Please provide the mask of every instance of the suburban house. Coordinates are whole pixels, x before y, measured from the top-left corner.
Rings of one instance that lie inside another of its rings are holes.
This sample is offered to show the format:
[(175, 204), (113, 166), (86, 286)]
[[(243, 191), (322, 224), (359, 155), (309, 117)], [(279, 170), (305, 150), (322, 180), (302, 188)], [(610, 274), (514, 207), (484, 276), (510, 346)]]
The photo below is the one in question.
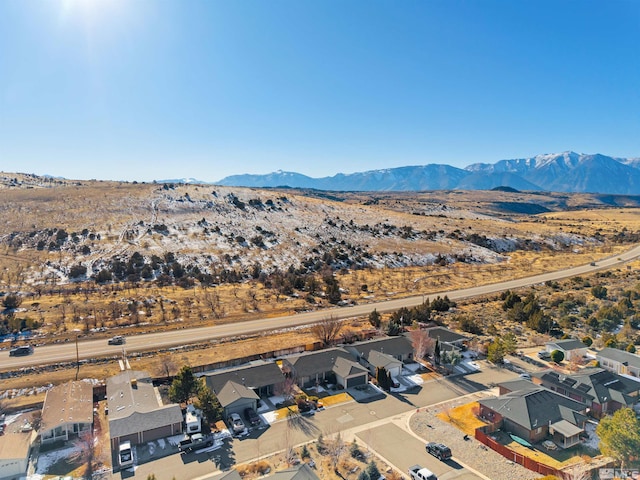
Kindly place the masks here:
[(268, 477), (267, 478), (275, 480), (320, 480), (319, 478), (308, 464), (302, 462), (302, 464), (285, 470), (279, 471)]
[(41, 422), (39, 433), (42, 444), (52, 443), (58, 441), (67, 441), (78, 436), (84, 432), (91, 432), (93, 428), (93, 387), (90, 383), (83, 381), (71, 381), (52, 388), (47, 392), (43, 406)]
[(469, 339), (468, 337), (455, 332), (445, 327), (439, 326), (424, 329), (434, 341), (439, 340), (440, 343), (454, 347), (456, 348), (453, 350), (463, 350), (465, 347)]
[(560, 351), (564, 354), (564, 358), (566, 361), (581, 360), (587, 353), (589, 347), (577, 339), (563, 339), (545, 343), (545, 350), (550, 353), (556, 350)]
[(367, 358), (371, 351), (376, 351), (390, 356), (402, 362), (408, 362), (413, 360), (413, 347), (410, 339), (403, 335), (399, 335), (358, 342), (344, 346), (344, 349), (352, 354), (357, 361), (361, 358)]
[(640, 378), (640, 356), (636, 354), (613, 348), (605, 348), (596, 354), (596, 357), (601, 367), (620, 375), (627, 375)]
[(366, 368), (367, 368), (371, 376), (376, 377), (376, 374), (379, 368), (384, 368), (393, 377), (397, 377), (401, 375), (403, 363), (392, 356), (375, 350), (371, 350), (366, 358), (363, 358), (360, 363)]
[[(353, 360), (352, 354), (341, 348), (332, 348), (314, 352), (309, 352), (283, 357), (282, 362), (282, 370), (286, 376), (294, 378), (299, 386), (307, 388), (321, 384), (325, 382), (338, 384), (346, 388), (353, 386), (368, 383), (368, 371)], [(343, 359), (337, 362), (338, 358)]]
[[(29, 461), (31, 445), (35, 435), (33, 430), (23, 428), (24, 425), (28, 425), (28, 420), (23, 414), (22, 416), (6, 426), (2, 434), (0, 434), (0, 480), (20, 480), (26, 477)], [(0, 423), (3, 423), (1, 417)]]
[(258, 395), (251, 389), (243, 385), (230, 380), (226, 382), (222, 388), (215, 393), (223, 409), (223, 416), (226, 420), (232, 413), (236, 413), (242, 416), (245, 409), (248, 408), (257, 409), (257, 403), (259, 399)]
[(239, 367), (234, 367), (205, 374), (204, 378), (207, 385), (217, 396), (226, 383), (230, 381), (243, 385), (254, 391), (260, 397), (267, 397), (273, 395), (278, 385), (285, 381), (285, 377), (281, 370), (275, 362), (271, 361), (257, 361), (250, 364)]
[(159, 393), (153, 385), (150, 377), (146, 372), (129, 370), (124, 370), (119, 374), (107, 379), (106, 384), (109, 426), (112, 450), (117, 450), (121, 442), (128, 441), (135, 445), (178, 434), (183, 433), (183, 416), (179, 404), (163, 404)]
[(234, 469), (227, 472), (220, 473), (220, 474), (213, 477), (212, 480), (242, 480), (242, 478), (238, 472), (238, 471)]
[(341, 357), (336, 357), (332, 370), (335, 375), (337, 384), (345, 388), (345, 389), (368, 384), (369, 371), (358, 363), (352, 360)]
[(621, 408), (632, 407), (640, 398), (640, 382), (625, 378), (602, 368), (587, 368), (575, 373), (566, 375), (550, 370), (535, 373), (531, 376), (533, 381), (553, 391), (584, 404), (588, 407), (591, 415), (598, 418), (607, 413), (612, 413)]
[(517, 379), (503, 382), (497, 384), (499, 391), (499, 395), (501, 396), (515, 391), (528, 389), (536, 387), (531, 380), (526, 379), (522, 378)]
[(543, 440), (551, 435), (555, 443), (565, 448), (578, 444), (580, 440), (580, 435), (584, 433), (584, 426), (587, 419), (586, 412), (587, 406), (543, 387), (532, 384), (526, 388), (514, 391), (498, 397), (479, 400), (480, 408), (480, 417), (513, 435), (515, 440), (532, 444)]

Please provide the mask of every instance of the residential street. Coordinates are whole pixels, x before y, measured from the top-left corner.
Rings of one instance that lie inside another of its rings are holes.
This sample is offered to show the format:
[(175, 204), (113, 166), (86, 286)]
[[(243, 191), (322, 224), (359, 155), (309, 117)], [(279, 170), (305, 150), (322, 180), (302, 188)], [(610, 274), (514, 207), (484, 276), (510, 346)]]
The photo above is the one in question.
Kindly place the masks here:
[[(366, 403), (349, 402), (332, 406), (310, 417), (300, 417), (290, 424), (285, 420), (275, 422), (265, 429), (252, 432), (248, 437), (234, 439), (215, 451), (201, 454), (171, 455), (136, 467), (135, 478), (144, 478), (153, 473), (160, 480), (186, 480), (197, 479), (204, 480), (219, 472), (218, 465), (225, 467), (246, 462), (284, 450), (289, 446), (294, 446), (317, 439), (321, 432), (325, 438), (339, 432), (347, 443), (357, 436), (359, 441), (391, 463), (394, 467), (403, 472), (412, 464), (421, 463), (439, 473), (443, 473), (442, 479), (476, 479), (481, 477), (452, 462), (444, 464), (424, 452), (424, 442), (414, 436), (408, 428), (408, 419), (418, 408), (444, 408), (439, 403), (454, 401), (462, 396), (486, 390), (497, 383), (518, 377), (514, 372), (482, 363), (482, 371), (463, 376), (428, 381), (414, 391), (388, 395), (383, 399)], [(113, 474), (115, 480), (133, 478), (131, 472), (124, 471)], [(460, 399), (458, 403), (472, 402), (476, 395), (470, 395), (468, 399)], [(396, 440), (383, 440), (389, 434), (396, 436)], [(446, 437), (440, 440), (446, 443)]]

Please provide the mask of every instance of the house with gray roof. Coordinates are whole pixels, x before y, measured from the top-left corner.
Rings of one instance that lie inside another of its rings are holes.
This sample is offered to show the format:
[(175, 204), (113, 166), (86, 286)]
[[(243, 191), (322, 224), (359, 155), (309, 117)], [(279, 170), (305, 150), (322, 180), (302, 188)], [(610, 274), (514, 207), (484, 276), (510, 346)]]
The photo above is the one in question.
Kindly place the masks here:
[(260, 397), (267, 397), (273, 395), (276, 386), (284, 382), (285, 378), (281, 370), (275, 362), (271, 361), (257, 361), (246, 365), (219, 370), (204, 375), (205, 382), (210, 389), (217, 395), (222, 389), (227, 382), (232, 381), (238, 384), (244, 385), (252, 390)]
[(335, 383), (335, 374), (333, 370), (336, 358), (341, 357), (352, 361), (352, 356), (345, 350), (341, 348), (330, 348), (330, 349), (308, 352), (286, 356), (282, 358), (282, 370), (285, 376), (294, 378), (299, 386), (304, 387), (310, 387), (324, 382)]
[(251, 389), (241, 384), (228, 380), (216, 395), (223, 409), (223, 415), (226, 420), (230, 414), (235, 413), (243, 416), (245, 408), (257, 409), (258, 395)]
[(72, 381), (53, 387), (47, 392), (43, 406), (39, 433), (42, 444), (52, 443), (58, 441), (65, 442), (77, 437), (84, 432), (90, 432), (93, 427), (93, 386), (85, 381)]
[(236, 469), (221, 473), (220, 474), (213, 477), (212, 480), (242, 480), (242, 478)]
[(298, 466), (277, 472), (267, 478), (275, 480), (320, 480), (319, 478), (308, 464), (303, 463)]
[(445, 327), (439, 326), (424, 329), (432, 340), (438, 340), (442, 343), (457, 347), (457, 349), (462, 349), (465, 344), (469, 339), (467, 336), (460, 334), (449, 329)]
[(565, 339), (561, 340), (557, 340), (545, 343), (545, 350), (550, 353), (556, 350), (563, 352), (565, 361), (580, 360), (587, 354), (588, 346), (576, 339)]
[(107, 379), (106, 384), (109, 426), (112, 449), (117, 450), (120, 442), (129, 441), (135, 445), (178, 434), (183, 432), (183, 416), (179, 405), (175, 404), (164, 405), (157, 389), (153, 386), (151, 378), (146, 372), (129, 370), (125, 370), (120, 373)]
[(533, 381), (555, 392), (585, 404), (589, 409), (590, 414), (598, 418), (605, 414), (614, 412), (621, 408), (632, 407), (640, 400), (640, 383), (601, 368), (587, 368), (571, 374), (563, 374), (553, 370), (547, 370), (532, 374)]
[(369, 371), (358, 363), (350, 359), (342, 357), (336, 357), (332, 370), (335, 375), (337, 384), (343, 386), (345, 389), (367, 384), (368, 382)]
[(587, 406), (543, 387), (533, 385), (521, 390), (517, 390), (498, 397), (479, 400), (480, 408), (480, 417), (494, 424), (519, 438), (533, 444), (552, 436), (553, 440), (564, 448), (570, 447), (580, 442), (580, 435), (584, 433), (584, 426), (587, 419), (586, 412)]
[(621, 350), (607, 347), (595, 355), (601, 367), (620, 375), (627, 375), (638, 378), (640, 381), (640, 356), (636, 354)]
[(367, 368), (370, 374), (375, 377), (379, 368), (383, 368), (390, 373), (392, 377), (397, 377), (401, 375), (403, 362), (392, 356), (375, 350), (371, 350), (366, 358), (361, 359), (361, 364)]
[(413, 360), (413, 347), (410, 339), (403, 335), (399, 336), (393, 336), (358, 342), (344, 346), (344, 349), (352, 354), (357, 361), (363, 358), (368, 358), (370, 351), (376, 351), (388, 355), (402, 362), (408, 362)]

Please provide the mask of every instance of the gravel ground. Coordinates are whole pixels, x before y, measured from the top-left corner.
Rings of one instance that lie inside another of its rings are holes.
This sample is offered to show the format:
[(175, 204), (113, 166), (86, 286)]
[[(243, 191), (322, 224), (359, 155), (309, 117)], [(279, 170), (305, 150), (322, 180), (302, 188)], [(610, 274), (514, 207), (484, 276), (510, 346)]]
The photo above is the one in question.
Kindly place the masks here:
[(501, 455), (485, 446), (473, 438), (465, 441), (461, 431), (436, 417), (441, 409), (436, 410), (422, 410), (411, 417), (410, 428), (418, 435), (428, 441), (436, 441), (444, 443), (451, 448), (453, 455), (463, 463), (480, 472), (492, 480), (524, 480), (541, 478), (542, 476), (508, 460)]

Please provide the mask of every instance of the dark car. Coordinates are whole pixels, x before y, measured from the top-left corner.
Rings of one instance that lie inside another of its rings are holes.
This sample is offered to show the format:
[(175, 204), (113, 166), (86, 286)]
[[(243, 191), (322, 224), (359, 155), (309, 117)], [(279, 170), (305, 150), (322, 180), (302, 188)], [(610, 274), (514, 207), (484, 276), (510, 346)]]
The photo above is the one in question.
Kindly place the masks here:
[(260, 424), (261, 423), (260, 418), (257, 414), (254, 409), (250, 408), (245, 408), (244, 413), (246, 419), (251, 426), (255, 426)]
[(121, 345), (125, 343), (125, 338), (122, 336), (118, 335), (113, 337), (108, 340), (108, 345)]
[(452, 454), (450, 448), (440, 443), (428, 442), (425, 447), (427, 452), (440, 460), (447, 460), (451, 458)]
[(25, 346), (22, 346), (16, 347), (10, 350), (9, 355), (12, 356), (24, 356), (32, 354), (34, 351), (33, 346), (29, 345)]

